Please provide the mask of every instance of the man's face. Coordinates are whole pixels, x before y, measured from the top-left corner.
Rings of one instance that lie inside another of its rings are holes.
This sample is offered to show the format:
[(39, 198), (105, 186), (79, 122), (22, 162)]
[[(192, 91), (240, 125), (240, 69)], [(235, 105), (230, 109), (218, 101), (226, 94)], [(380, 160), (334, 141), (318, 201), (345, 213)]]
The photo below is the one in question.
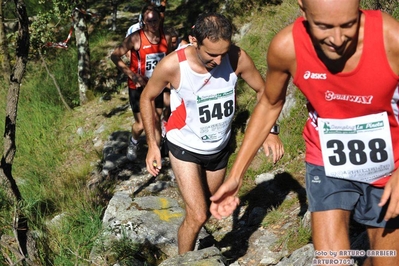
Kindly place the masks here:
[(144, 24), (146, 29), (153, 32), (157, 32), (159, 29), (160, 19), (158, 13), (154, 11), (147, 11), (144, 16)]
[(174, 50), (178, 47), (178, 43), (177, 42), (178, 38), (177, 37), (173, 37), (172, 36), (171, 41), (172, 50)]
[(303, 0), (304, 8), (304, 16), (309, 25), (309, 32), (316, 49), (322, 51), (326, 57), (332, 60), (341, 59), (352, 46), (350, 45), (356, 43), (358, 37), (359, 17), (359, 0)]
[[(208, 69), (212, 69), (221, 64), (222, 59), (227, 53), (230, 47), (231, 43), (230, 41), (222, 40), (220, 40), (213, 42), (206, 38), (205, 40), (204, 38), (202, 45), (201, 44), (198, 48), (198, 44), (196, 45), (197, 55), (200, 62)], [(196, 41), (193, 42), (196, 43)]]

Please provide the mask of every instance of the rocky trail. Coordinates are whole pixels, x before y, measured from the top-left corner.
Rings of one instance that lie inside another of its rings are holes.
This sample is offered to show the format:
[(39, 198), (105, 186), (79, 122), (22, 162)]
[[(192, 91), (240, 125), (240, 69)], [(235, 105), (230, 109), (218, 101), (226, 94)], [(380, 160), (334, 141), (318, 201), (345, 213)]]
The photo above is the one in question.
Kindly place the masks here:
[[(177, 230), (182, 220), (184, 213), (184, 206), (178, 190), (168, 158), (165, 158), (161, 174), (155, 178), (149, 175), (145, 168), (146, 143), (143, 135), (137, 160), (133, 162), (128, 161), (126, 157), (126, 150), (131, 120), (127, 96), (125, 92), (113, 94), (107, 101), (101, 101), (88, 108), (96, 128), (86, 128), (81, 130), (92, 131), (96, 136), (93, 140), (93, 149), (102, 152), (102, 159), (97, 168), (92, 173), (88, 186), (92, 189), (101, 190), (103, 199), (108, 203), (102, 219), (104, 225), (107, 242), (118, 239), (127, 238), (149, 245), (165, 257), (170, 258), (177, 256)], [(298, 215), (307, 224), (305, 190), (288, 174), (279, 170), (275, 173), (268, 173), (258, 176), (256, 185), (246, 198), (242, 199), (243, 204), (232, 216), (220, 221), (211, 218), (200, 235), (197, 250), (212, 247), (218, 249), (217, 255), (223, 255), (225, 262), (218, 265), (275, 265), (288, 254), (284, 243), (280, 243), (279, 239), (285, 230), (289, 228)], [(291, 208), (291, 213), (287, 213), (285, 218), (281, 225), (270, 228), (262, 226), (262, 222), (268, 211), (279, 206), (285, 200), (298, 197), (300, 204)], [(101, 132), (112, 126), (113, 116), (126, 115), (125, 124), (118, 127), (128, 129), (113, 132), (105, 139), (100, 139)], [(93, 256), (100, 260), (107, 260), (111, 255), (93, 250)], [(258, 196), (257, 201), (250, 193)]]
[[(102, 158), (96, 163), (87, 186), (94, 191), (100, 191), (98, 202), (105, 202), (105, 210), (102, 218), (104, 230), (101, 239), (91, 253), (92, 265), (162, 265), (231, 265), (235, 266), (270, 265), (287, 266), (311, 265), (314, 252), (313, 245), (310, 243), (293, 252), (289, 246), (290, 234), (298, 234), (299, 227), (310, 228), (310, 220), (306, 202), (306, 192), (301, 184), (281, 167), (271, 172), (257, 176), (248, 193), (241, 198), (241, 204), (233, 215), (220, 221), (211, 218), (200, 233), (195, 250), (182, 256), (177, 255), (177, 232), (184, 215), (184, 204), (180, 196), (168, 158), (165, 158), (161, 173), (156, 177), (149, 175), (145, 167), (146, 145), (143, 135), (137, 160), (133, 162), (128, 161), (126, 157), (127, 142), (133, 117), (129, 106), (127, 91), (123, 91), (105, 95), (98, 102), (90, 103), (79, 110), (88, 122), (80, 128), (82, 132), (89, 132), (94, 135), (92, 142), (87, 144), (86, 151), (95, 150)], [(122, 260), (116, 256), (112, 247), (119, 241), (128, 241), (140, 244), (142, 248), (136, 254)], [(367, 241), (363, 230), (355, 226), (352, 235), (353, 249), (367, 249)], [(285, 202), (290, 202), (289, 208), (271, 225), (264, 223), (265, 218)], [(110, 68), (109, 59), (110, 49), (108, 55), (100, 64), (106, 68)], [(117, 126), (117, 130), (113, 131), (116, 117), (125, 117)], [(111, 87), (120, 82), (111, 79), (106, 82)], [(112, 132), (104, 138), (103, 131)], [(110, 46), (117, 45), (113, 42)], [(130, 12), (123, 15), (128, 16)]]
[[(113, 94), (108, 100), (95, 104), (95, 108), (90, 111), (95, 120), (96, 128), (84, 129), (98, 135), (93, 140), (93, 148), (102, 151), (102, 160), (93, 172), (88, 185), (91, 189), (103, 190), (102, 197), (107, 203), (102, 219), (104, 228), (101, 245), (92, 251), (91, 259), (97, 265), (181, 265), (185, 263), (194, 263), (207, 262), (200, 265), (310, 265), (313, 257), (313, 245), (309, 244), (291, 254), (288, 249), (289, 234), (299, 223), (309, 228), (309, 214), (307, 210), (305, 189), (289, 174), (278, 168), (275, 172), (261, 174), (257, 177), (253, 189), (241, 199), (242, 204), (233, 215), (220, 221), (212, 217), (201, 232), (197, 244), (196, 250), (183, 256), (177, 256), (177, 231), (184, 214), (184, 207), (168, 158), (165, 158), (161, 174), (155, 178), (149, 175), (145, 168), (146, 144), (143, 135), (137, 161), (129, 162), (126, 157), (127, 141), (129, 137), (129, 130), (114, 131), (105, 139), (100, 139), (101, 132), (112, 126), (113, 116), (126, 115), (126, 123), (118, 127), (129, 129), (131, 120), (126, 92)], [(132, 258), (133, 264), (118, 262), (109, 246), (120, 240), (129, 240), (143, 245), (147, 249), (141, 251), (139, 258)], [(264, 219), (273, 209), (290, 200), (294, 202), (287, 212), (281, 215), (281, 221), (271, 226), (263, 225)], [(364, 245), (364, 241), (359, 240), (357, 245)], [(149, 264), (149, 258), (156, 262)]]

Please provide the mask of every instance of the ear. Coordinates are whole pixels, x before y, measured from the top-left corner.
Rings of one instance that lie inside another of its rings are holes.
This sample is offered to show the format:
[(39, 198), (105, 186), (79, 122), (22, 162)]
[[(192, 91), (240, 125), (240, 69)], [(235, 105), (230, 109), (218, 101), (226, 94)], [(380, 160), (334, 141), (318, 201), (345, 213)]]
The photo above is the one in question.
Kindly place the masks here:
[(298, 0), (298, 4), (301, 10), (302, 15), (306, 21), (306, 14), (304, 5), (302, 0)]
[(192, 36), (191, 37), (190, 41), (195, 48), (198, 48), (198, 42), (196, 38), (197, 37)]

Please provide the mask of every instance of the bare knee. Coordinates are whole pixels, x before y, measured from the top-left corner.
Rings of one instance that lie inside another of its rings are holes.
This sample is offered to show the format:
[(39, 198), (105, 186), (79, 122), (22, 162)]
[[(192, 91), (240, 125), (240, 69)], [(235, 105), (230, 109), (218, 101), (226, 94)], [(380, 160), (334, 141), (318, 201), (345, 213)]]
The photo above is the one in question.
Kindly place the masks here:
[(187, 212), (185, 219), (186, 225), (187, 225), (193, 229), (199, 231), (201, 227), (205, 224), (209, 217), (206, 213), (196, 212)]

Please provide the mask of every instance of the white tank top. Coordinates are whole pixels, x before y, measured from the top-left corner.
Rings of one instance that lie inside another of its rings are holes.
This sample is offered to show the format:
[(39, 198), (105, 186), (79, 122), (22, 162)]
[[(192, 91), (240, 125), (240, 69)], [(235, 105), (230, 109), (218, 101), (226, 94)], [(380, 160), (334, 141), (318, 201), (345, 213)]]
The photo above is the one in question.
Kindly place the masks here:
[(180, 71), (181, 75), (179, 88), (175, 89), (171, 89), (170, 104), (172, 113), (166, 125), (167, 135), (167, 139), (174, 144), (192, 152), (200, 154), (215, 154), (225, 148), (230, 138), (231, 132), (231, 126), (235, 110), (235, 86), (237, 81), (237, 77), (231, 66), (228, 55), (224, 56), (220, 65), (216, 67), (206, 74), (200, 74), (193, 71), (186, 60), (185, 49), (177, 50), (179, 59)]

